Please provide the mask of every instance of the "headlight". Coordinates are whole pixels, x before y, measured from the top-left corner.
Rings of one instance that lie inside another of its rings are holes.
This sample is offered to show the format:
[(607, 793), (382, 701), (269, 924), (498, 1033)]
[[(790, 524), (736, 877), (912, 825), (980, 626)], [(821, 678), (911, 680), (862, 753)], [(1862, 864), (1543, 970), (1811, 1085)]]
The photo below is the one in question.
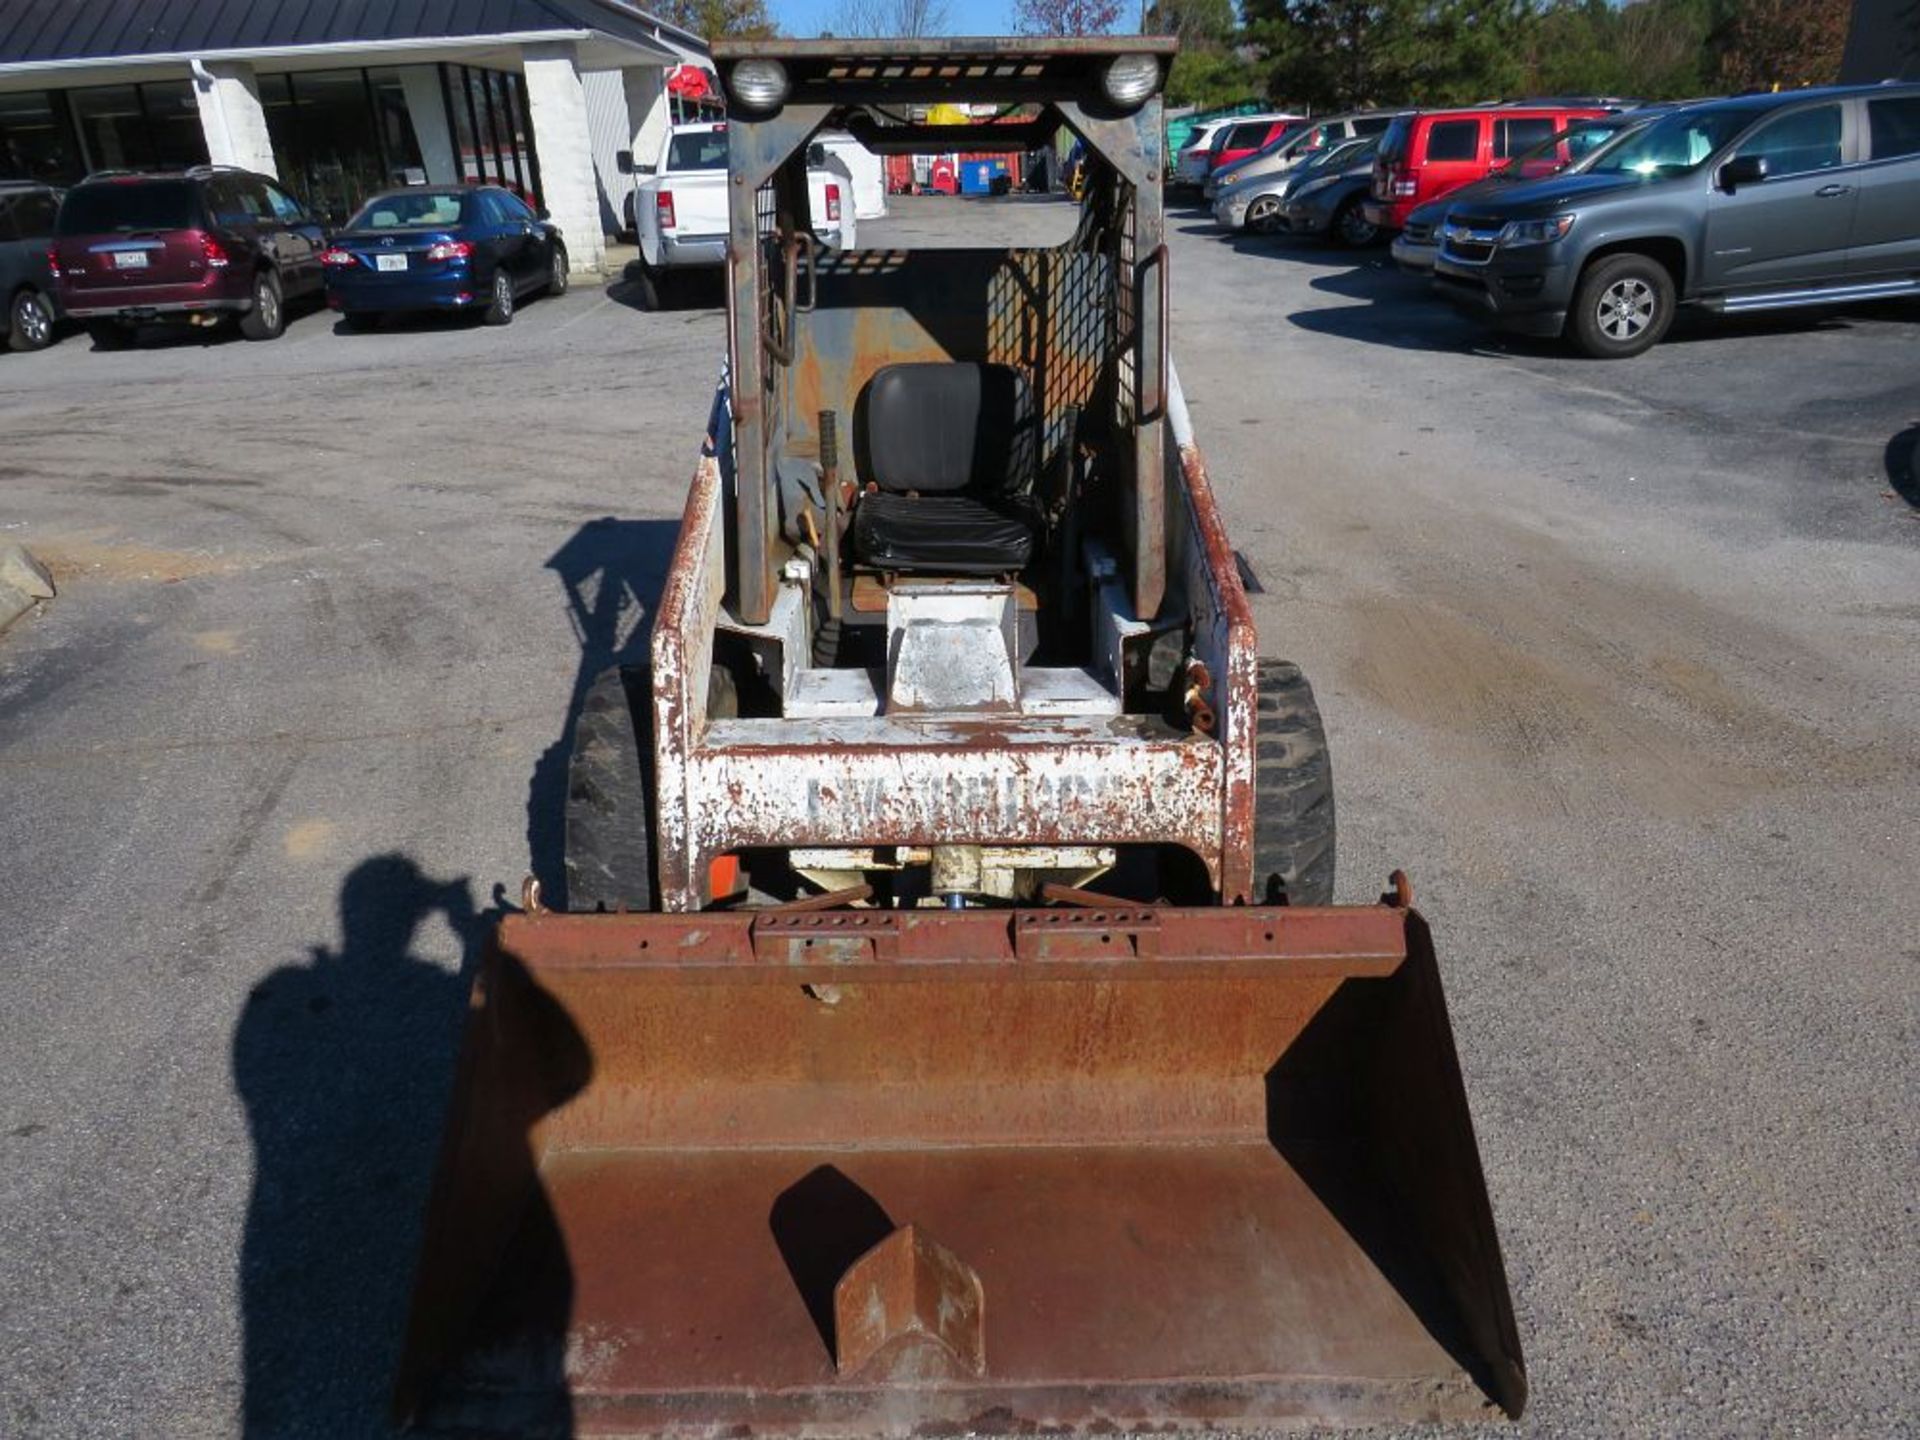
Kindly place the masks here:
[(1547, 219), (1508, 222), (1501, 230), (1497, 244), (1509, 247), (1519, 247), (1551, 243), (1562, 238), (1570, 231), (1575, 219), (1574, 215), (1562, 215)]
[(787, 96), (790, 81), (783, 66), (779, 61), (771, 59), (746, 59), (734, 66), (728, 82), (735, 99), (743, 108), (758, 112), (769, 112), (779, 108)]
[(1137, 106), (1154, 93), (1160, 83), (1160, 65), (1156, 56), (1149, 54), (1123, 54), (1110, 61), (1103, 72), (1102, 82), (1106, 95), (1114, 104), (1124, 107)]
[(1222, 189), (1237, 182), (1240, 178), (1239, 172), (1231, 172), (1217, 178), (1217, 183)]

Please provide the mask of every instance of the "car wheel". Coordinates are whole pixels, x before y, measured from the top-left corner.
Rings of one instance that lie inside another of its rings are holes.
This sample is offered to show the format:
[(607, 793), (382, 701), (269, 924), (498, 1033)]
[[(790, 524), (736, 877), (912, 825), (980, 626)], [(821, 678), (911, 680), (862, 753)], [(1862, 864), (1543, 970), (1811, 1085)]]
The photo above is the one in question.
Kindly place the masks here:
[(1379, 228), (1365, 218), (1360, 201), (1356, 198), (1346, 201), (1333, 219), (1331, 230), (1338, 243), (1348, 248), (1363, 248), (1376, 242), (1379, 237)]
[(285, 327), (283, 292), (279, 278), (272, 272), (263, 270), (255, 277), (252, 295), (253, 307), (240, 318), (239, 326), (242, 336), (251, 341), (271, 340), (280, 337)]
[(497, 269), (492, 284), (490, 303), (483, 314), (483, 323), (490, 326), (505, 326), (511, 322), (514, 312), (515, 299), (511, 278), (505, 269)]
[(10, 311), (9, 345), (16, 352), (30, 352), (46, 348), (54, 339), (54, 318), (51, 303), (41, 292), (26, 286), (14, 297)]
[(1261, 234), (1275, 234), (1282, 228), (1282, 213), (1278, 197), (1264, 196), (1255, 200), (1249, 205), (1246, 215), (1246, 229)]
[(569, 284), (569, 263), (565, 250), (557, 244), (552, 247), (547, 292), (549, 296), (557, 297), (565, 294)]
[(95, 349), (101, 351), (116, 351), (126, 349), (134, 338), (132, 329), (113, 321), (88, 321), (85, 327)]
[(1609, 256), (1591, 265), (1580, 282), (1574, 304), (1571, 329), (1576, 345), (1588, 356), (1601, 359), (1628, 358), (1645, 352), (1663, 337), (1671, 323), (1676, 305), (1674, 281), (1665, 267), (1647, 255), (1627, 253)]

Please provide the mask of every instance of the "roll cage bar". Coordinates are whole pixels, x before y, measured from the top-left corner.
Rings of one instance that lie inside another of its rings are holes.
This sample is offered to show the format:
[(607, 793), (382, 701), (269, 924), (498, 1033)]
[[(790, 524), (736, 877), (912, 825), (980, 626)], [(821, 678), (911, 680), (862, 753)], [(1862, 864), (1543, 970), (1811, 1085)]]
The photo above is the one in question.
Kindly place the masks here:
[[(851, 414), (854, 395), (836, 380), (909, 355), (927, 328), (893, 316), (939, 302), (925, 292), (964, 286), (964, 260), (943, 271), (926, 258), (920, 285), (900, 285), (891, 306), (875, 300), (875, 272), (906, 257), (888, 254), (834, 255), (818, 243), (809, 209), (808, 144), (822, 129), (842, 129), (881, 154), (1013, 153), (1048, 145), (1063, 126), (1083, 142), (1089, 164), (1081, 221), (1068, 251), (1109, 253), (1113, 266), (1100, 361), (1109, 370), (1120, 509), (1118, 536), (1135, 612), (1150, 620), (1161, 607), (1167, 576), (1164, 424), (1167, 390), (1167, 270), (1161, 190), (1164, 142), (1161, 91), (1178, 42), (1168, 36), (1035, 39), (999, 38), (721, 41), (712, 52), (730, 103), (727, 279), (731, 432), (729, 555), (729, 599), (739, 621), (765, 624), (790, 542), (782, 536), (775, 474), (779, 455), (819, 453), (813, 402)], [(1102, 88), (1108, 65), (1125, 56), (1152, 56), (1159, 73), (1151, 93), (1135, 104), (1116, 104)], [(744, 104), (734, 85), (739, 66), (770, 60), (784, 72), (786, 93), (771, 106)], [(1007, 106), (996, 123), (946, 126), (913, 119), (913, 107), (961, 101)], [(863, 295), (871, 309), (891, 312), (864, 328), (808, 322)], [(983, 311), (1003, 285), (981, 278), (981, 260), (1024, 252), (936, 252), (970, 257)], [(950, 340), (933, 344), (934, 358), (987, 359)]]

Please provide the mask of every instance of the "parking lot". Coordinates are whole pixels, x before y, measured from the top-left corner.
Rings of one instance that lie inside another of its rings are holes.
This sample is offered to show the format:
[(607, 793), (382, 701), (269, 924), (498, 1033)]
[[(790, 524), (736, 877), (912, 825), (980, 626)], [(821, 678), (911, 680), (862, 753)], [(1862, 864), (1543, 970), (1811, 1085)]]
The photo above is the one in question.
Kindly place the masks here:
[[(1365, 902), (1403, 865), (1432, 924), (1532, 1378), (1524, 1434), (1886, 1435), (1911, 1427), (1920, 1374), (1915, 1218), (1920, 939), (1911, 900), (1920, 854), (1920, 309), (1892, 306), (1761, 322), (1689, 318), (1647, 356), (1607, 365), (1487, 332), (1372, 252), (1222, 235), (1197, 209), (1170, 211), (1176, 364), (1253, 596), (1265, 651), (1303, 665), (1327, 715), (1340, 803), (1340, 899)], [(716, 308), (645, 314), (619, 282), (527, 304), (504, 330), (428, 322), (350, 336), (309, 312), (271, 344), (195, 336), (102, 355), (74, 336), (43, 354), (0, 356), (0, 541), (21, 540), (54, 567), (60, 598), (0, 637), (0, 827), (9, 862), (0, 920), (0, 1435), (378, 1436), (471, 964), (491, 909), (558, 865), (566, 735), (587, 680), (640, 653), (719, 369), (725, 320)], [(860, 229), (865, 246), (1047, 218), (1040, 206), (929, 198)]]

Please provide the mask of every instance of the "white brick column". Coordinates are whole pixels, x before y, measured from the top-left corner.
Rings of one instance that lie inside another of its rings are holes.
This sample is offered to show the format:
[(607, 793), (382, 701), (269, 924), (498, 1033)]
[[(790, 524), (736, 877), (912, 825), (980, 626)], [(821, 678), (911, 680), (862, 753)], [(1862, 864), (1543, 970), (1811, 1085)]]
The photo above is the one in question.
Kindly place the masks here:
[(555, 223), (561, 228), (573, 270), (601, 271), (605, 254), (585, 95), (577, 65), (575, 47), (569, 42), (549, 42), (523, 45), (522, 54), (525, 88), (545, 205)]
[(653, 163), (664, 142), (670, 123), (665, 88), (666, 67), (659, 65), (625, 67), (621, 73), (628, 111), (630, 129), (629, 146), (637, 163)]
[(245, 63), (221, 62), (194, 66), (193, 83), (209, 157), (213, 164), (236, 166), (279, 178), (253, 68)]
[(399, 73), (410, 120), (419, 148), (429, 184), (446, 185), (460, 183), (461, 176), (448, 123), (446, 103), (439, 70), (434, 66), (412, 66), (402, 68)]

